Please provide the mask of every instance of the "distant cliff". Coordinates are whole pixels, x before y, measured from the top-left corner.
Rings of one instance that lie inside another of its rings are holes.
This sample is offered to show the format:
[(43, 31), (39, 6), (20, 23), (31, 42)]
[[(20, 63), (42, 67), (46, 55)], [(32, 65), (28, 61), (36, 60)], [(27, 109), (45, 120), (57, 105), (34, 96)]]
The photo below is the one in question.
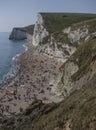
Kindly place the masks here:
[(10, 36), (9, 39), (16, 40), (22, 40), (27, 39), (27, 32), (23, 30), (21, 30), (18, 28), (14, 28), (12, 31)]
[(22, 40), (27, 39), (29, 35), (33, 35), (33, 33), (34, 25), (31, 25), (26, 27), (20, 28), (13, 28), (13, 29), (9, 37), (10, 40)]

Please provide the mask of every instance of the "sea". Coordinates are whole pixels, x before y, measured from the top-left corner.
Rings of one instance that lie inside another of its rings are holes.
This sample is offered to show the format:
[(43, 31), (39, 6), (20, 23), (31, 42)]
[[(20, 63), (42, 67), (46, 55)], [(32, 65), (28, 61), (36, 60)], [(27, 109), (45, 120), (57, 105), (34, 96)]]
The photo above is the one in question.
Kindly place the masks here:
[(20, 41), (10, 40), (9, 39), (10, 32), (0, 32), (0, 83), (4, 82), (4, 80), (14, 75), (17, 68), (15, 64), (16, 62), (16, 60), (21, 53), (25, 51), (25, 46), (27, 42), (27, 40)]

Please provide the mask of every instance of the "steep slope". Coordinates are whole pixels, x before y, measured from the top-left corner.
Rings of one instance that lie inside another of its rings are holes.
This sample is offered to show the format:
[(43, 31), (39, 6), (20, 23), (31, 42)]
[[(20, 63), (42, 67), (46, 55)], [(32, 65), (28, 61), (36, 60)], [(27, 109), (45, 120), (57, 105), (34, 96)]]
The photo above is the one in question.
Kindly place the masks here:
[[(87, 82), (87, 79), (90, 74), (90, 72), (83, 77), (77, 82), (76, 80), (74, 83), (73, 79), (76, 75), (77, 78), (76, 73), (79, 77), (78, 73), (81, 74), (81, 68), (83, 74), (85, 70), (87, 64), (88, 67), (89, 63), (87, 60), (85, 65), (84, 61), (86, 58), (88, 59), (88, 57), (94, 51), (89, 49), (95, 48), (95, 41), (91, 39), (96, 37), (96, 15), (88, 14), (80, 14), (54, 13), (39, 13), (37, 16), (37, 21), (34, 28), (33, 39), (32, 43), (36, 46), (38, 51), (43, 54), (47, 54), (49, 57), (53, 57), (63, 62), (64, 64), (60, 69), (61, 71), (50, 82), (54, 84), (54, 85), (51, 90), (56, 93), (56, 95), (62, 98), (70, 94), (71, 91), (75, 90), (77, 85), (79, 84), (78, 88), (83, 87), (81, 86)], [(76, 62), (80, 62), (82, 64), (80, 67), (77, 63), (76, 65)], [(91, 58), (94, 57), (95, 54), (92, 54)], [(71, 56), (73, 57), (74, 55), (74, 60), (72, 60)], [(91, 76), (90, 80), (91, 79), (93, 75), (93, 71)], [(83, 57), (84, 59), (80, 58)], [(93, 44), (90, 43), (92, 42)], [(83, 60), (82, 62), (80, 61)], [(80, 45), (80, 49), (79, 47)], [(74, 53), (75, 51), (75, 55)]]
[[(65, 91), (65, 93), (69, 95), (71, 91), (74, 91), (75, 89), (79, 89), (84, 85), (86, 85), (86, 83), (90, 82), (90, 81), (94, 76), (96, 72), (95, 65), (96, 48), (96, 39), (91, 39), (86, 42), (81, 44), (81, 45), (73, 55), (69, 59), (61, 68), (62, 74), (62, 81), (60, 83), (63, 85), (58, 84), (60, 85), (59, 88), (63, 89), (62, 92)], [(69, 68), (69, 69), (68, 71), (68, 66), (70, 66), (73, 62), (73, 66)], [(72, 72), (73, 69), (74, 73), (72, 74), (71, 75), (70, 71)], [(74, 67), (76, 68), (74, 72)], [(69, 72), (69, 76), (68, 74)]]

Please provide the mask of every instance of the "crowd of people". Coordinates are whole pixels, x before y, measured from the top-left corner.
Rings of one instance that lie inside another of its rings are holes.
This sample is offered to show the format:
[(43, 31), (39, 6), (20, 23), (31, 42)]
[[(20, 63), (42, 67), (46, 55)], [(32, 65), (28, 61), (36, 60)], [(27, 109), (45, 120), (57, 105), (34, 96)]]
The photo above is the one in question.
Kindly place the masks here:
[(20, 69), (14, 78), (5, 83), (1, 85), (0, 90), (0, 113), (7, 115), (16, 114), (24, 110), (35, 100), (39, 99), (46, 103), (48, 103), (52, 102), (52, 98), (51, 97), (56, 95), (51, 90), (52, 87), (54, 87), (54, 84), (51, 83), (51, 80), (55, 78), (57, 76), (59, 69), (62, 64), (62, 63), (57, 61), (56, 59), (48, 57), (47, 55), (42, 54), (37, 51), (36, 47), (33, 47), (32, 44), (28, 44), (28, 51), (25, 52), (21, 54), (19, 58), (20, 60)]

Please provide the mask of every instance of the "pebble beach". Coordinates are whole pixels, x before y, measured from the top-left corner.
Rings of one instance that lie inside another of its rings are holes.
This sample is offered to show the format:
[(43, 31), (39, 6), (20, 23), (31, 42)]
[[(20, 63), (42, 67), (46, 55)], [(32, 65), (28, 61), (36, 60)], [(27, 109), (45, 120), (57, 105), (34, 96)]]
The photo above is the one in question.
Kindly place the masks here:
[(28, 49), (19, 56), (19, 62), (20, 68), (15, 76), (7, 81), (7, 82), (1, 84), (0, 87), (0, 112), (1, 114), (9, 116), (17, 114), (23, 111), (35, 100), (41, 100), (45, 103), (49, 103), (53, 102), (51, 98), (55, 96), (55, 93), (52, 92), (51, 89), (53, 86), (54, 85), (49, 83), (50, 79), (55, 78), (57, 74), (61, 65), (62, 65), (62, 62), (57, 61), (57, 60), (37, 51), (37, 48), (32, 45), (32, 43), (28, 43), (27, 45)]

